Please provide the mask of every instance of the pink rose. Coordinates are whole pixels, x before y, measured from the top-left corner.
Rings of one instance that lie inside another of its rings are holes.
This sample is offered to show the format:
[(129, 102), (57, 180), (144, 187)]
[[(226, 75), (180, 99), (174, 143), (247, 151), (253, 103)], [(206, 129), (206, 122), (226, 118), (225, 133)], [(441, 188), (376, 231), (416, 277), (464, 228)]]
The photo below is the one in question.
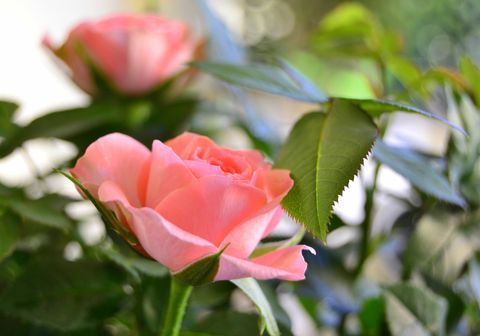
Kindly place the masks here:
[(218, 271), (214, 277), (214, 281), (250, 277), (261, 279), (278, 278), (288, 280), (302, 280), (307, 266), (302, 255), (302, 250), (311, 248), (301, 245), (279, 249), (254, 258), (250, 256), (262, 238), (266, 237), (277, 225), (283, 213), (279, 203), (294, 184), (287, 170), (272, 169), (259, 152), (251, 150), (234, 150), (219, 146), (206, 137), (190, 133), (185, 133), (165, 143), (155, 140), (151, 151), (135, 140), (125, 135), (115, 133), (103, 137), (90, 145), (71, 172), (93, 195), (114, 212), (119, 220), (138, 240), (145, 253), (167, 267), (175, 274), (191, 265), (226, 248), (220, 258)]
[(95, 94), (97, 89), (92, 71), (97, 71), (117, 90), (127, 95), (139, 95), (147, 93), (184, 69), (186, 63), (192, 60), (199, 44), (190, 37), (187, 26), (180, 22), (170, 20), (154, 15), (117, 15), (96, 21), (87, 21), (79, 24), (72, 30), (64, 44), (58, 48), (54, 48), (47, 35), (43, 38), (43, 43), (70, 68), (73, 81), (81, 88), (90, 94)]

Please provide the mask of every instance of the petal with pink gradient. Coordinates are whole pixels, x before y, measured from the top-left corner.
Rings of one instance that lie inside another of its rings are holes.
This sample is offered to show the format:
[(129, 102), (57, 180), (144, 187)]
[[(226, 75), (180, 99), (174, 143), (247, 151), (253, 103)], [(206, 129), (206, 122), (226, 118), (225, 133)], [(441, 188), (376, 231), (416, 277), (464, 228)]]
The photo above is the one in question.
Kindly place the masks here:
[(165, 144), (173, 149), (181, 159), (187, 160), (191, 159), (195, 151), (199, 148), (207, 148), (212, 147), (214, 148), (218, 146), (211, 140), (207, 137), (188, 132), (186, 132), (166, 142)]
[(144, 204), (148, 207), (155, 208), (168, 194), (177, 189), (184, 187), (192, 182), (196, 181), (196, 178), (186, 166), (184, 161), (180, 159), (172, 149), (156, 139), (153, 144), (151, 159), (147, 173), (145, 192), (145, 200)]
[(136, 208), (130, 207), (126, 209), (128, 210), (131, 216), (130, 224), (137, 238), (146, 252), (153, 258), (168, 268), (173, 272), (176, 272), (199, 260), (219, 251), (213, 244), (174, 225), (150, 208)]
[(203, 258), (214, 253), (218, 252), (218, 249), (211, 243), (180, 229), (163, 218), (151, 208), (135, 208), (130, 206), (124, 194), (116, 184), (110, 181), (106, 181), (100, 188), (99, 193), (100, 200), (110, 208), (116, 212), (118, 218), (126, 221), (147, 254), (174, 272), (178, 271)]
[(302, 250), (308, 250), (315, 254), (313, 249), (304, 245), (298, 245), (277, 250), (253, 259), (247, 260), (230, 256), (227, 249), (226, 253), (221, 256), (219, 269), (215, 277), (215, 281), (236, 279), (248, 277), (252, 277), (261, 280), (276, 278), (284, 280), (293, 281), (303, 280), (305, 277), (305, 273), (307, 266), (302, 254)]
[(224, 246), (229, 243), (228, 251), (230, 255), (240, 258), (248, 258), (257, 246), (260, 241), (265, 235), (265, 231), (270, 229), (272, 227), (276, 227), (283, 215), (283, 211), (280, 206), (275, 207), (275, 208), (261, 212), (257, 215), (232, 229), (223, 240), (220, 246)]
[(150, 154), (149, 150), (139, 142), (128, 136), (117, 133), (113, 133), (100, 138), (90, 145), (83, 156), (77, 162), (71, 173), (96, 197), (98, 197), (98, 189), (103, 182), (108, 181), (114, 182), (124, 193), (130, 204), (137, 206), (141, 205), (138, 188), (140, 176), (145, 164), (149, 158)]
[(162, 216), (184, 230), (211, 242), (217, 246), (221, 243), (226, 234), (234, 228), (253, 216), (265, 206), (266, 200), (262, 191), (248, 185), (235, 182), (224, 176), (205, 176), (186, 187), (173, 192), (162, 201), (156, 209)]

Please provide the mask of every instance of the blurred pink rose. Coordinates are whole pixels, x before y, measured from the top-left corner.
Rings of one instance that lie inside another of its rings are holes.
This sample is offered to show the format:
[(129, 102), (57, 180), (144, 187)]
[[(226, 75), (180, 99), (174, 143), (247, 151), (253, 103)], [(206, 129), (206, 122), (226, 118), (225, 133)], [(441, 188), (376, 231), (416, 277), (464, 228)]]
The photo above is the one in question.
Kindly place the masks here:
[(72, 77), (75, 83), (89, 94), (95, 94), (97, 90), (92, 72), (97, 71), (117, 90), (126, 95), (139, 95), (147, 93), (184, 69), (187, 62), (191, 61), (199, 45), (198, 41), (192, 39), (189, 35), (188, 27), (183, 23), (166, 19), (155, 15), (116, 15), (96, 21), (87, 21), (79, 24), (72, 30), (63, 45), (58, 48), (53, 47), (48, 35), (43, 38), (43, 44), (47, 47), (70, 68)]
[(147, 254), (176, 273), (198, 261), (227, 247), (220, 259), (219, 268), (214, 281), (250, 277), (261, 279), (278, 278), (288, 280), (303, 280), (307, 265), (302, 256), (302, 250), (311, 248), (301, 245), (279, 249), (254, 258), (250, 256), (262, 238), (266, 237), (278, 224), (283, 212), (279, 203), (294, 184), (287, 170), (272, 169), (259, 152), (251, 150), (235, 150), (218, 146), (208, 138), (190, 133), (185, 133), (165, 143), (155, 140), (151, 151), (135, 140), (125, 135), (115, 133), (103, 137), (90, 145), (71, 172), (95, 197), (115, 212), (121, 223), (134, 234)]

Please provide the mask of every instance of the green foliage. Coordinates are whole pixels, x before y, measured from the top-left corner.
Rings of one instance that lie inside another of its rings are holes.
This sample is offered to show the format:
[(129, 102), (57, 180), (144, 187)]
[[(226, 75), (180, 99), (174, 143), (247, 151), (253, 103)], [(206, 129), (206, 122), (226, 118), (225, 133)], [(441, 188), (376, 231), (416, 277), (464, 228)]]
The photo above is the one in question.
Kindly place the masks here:
[(345, 187), (354, 177), (360, 168), (364, 159), (368, 154), (377, 135), (377, 129), (368, 115), (354, 105), (345, 100), (334, 100), (326, 113), (315, 112), (307, 114), (297, 122), (281, 151), (275, 163), (276, 167), (289, 169), (295, 185), (283, 201), (282, 205), (290, 215), (304, 225), (309, 231), (322, 240), (326, 238), (327, 228), (333, 205)]
[(122, 277), (100, 264), (86, 261), (68, 262), (57, 256), (50, 255), (32, 259), (22, 273), (0, 297), (0, 309), (9, 314), (32, 323), (66, 331), (77, 329), (94, 325), (119, 308), (119, 304), (122, 297)]
[(5, 258), (9, 256), (13, 251), (18, 240), (20, 236), (19, 217), (12, 213), (8, 211), (4, 211), (0, 216), (0, 262)]
[(385, 291), (386, 310), (387, 321), (392, 335), (445, 335), (445, 323), (447, 308), (447, 304), (445, 300), (431, 292), (427, 288), (423, 288), (410, 284), (399, 284), (388, 287)]
[(464, 265), (472, 256), (473, 252), (473, 247), (468, 240), (459, 229), (459, 217), (440, 212), (426, 215), (419, 220), (417, 228), (408, 243), (405, 256), (405, 266), (407, 271), (415, 268), (421, 270), (440, 282), (447, 284), (451, 284), (458, 276)]
[(378, 140), (373, 149), (374, 157), (381, 163), (386, 165), (410, 181), (416, 188), (441, 200), (465, 207), (466, 203), (462, 197), (458, 192), (454, 190), (445, 176), (439, 172), (432, 162), (420, 154), (409, 150), (393, 147), (386, 144), (382, 141)]
[(274, 336), (281, 335), (271, 307), (260, 286), (255, 279), (251, 278), (246, 278), (244, 279), (232, 280), (233, 283), (238, 287), (254, 302), (262, 317), (263, 324), (264, 324), (269, 335)]
[(197, 68), (230, 83), (244, 87), (284, 96), (294, 99), (309, 102), (321, 102), (326, 100), (326, 97), (315, 88), (306, 78), (302, 76), (291, 67), (282, 69), (274, 66), (262, 64), (253, 64), (243, 65), (220, 63), (201, 62), (192, 64)]
[(15, 131), (16, 127), (13, 123), (12, 120), (14, 114), (19, 107), (16, 103), (4, 101), (0, 101), (0, 137), (6, 138)]
[(380, 335), (384, 332), (383, 327), (384, 329), (385, 301), (383, 297), (373, 297), (364, 301), (361, 308), (358, 316), (361, 324), (362, 328), (363, 335)]

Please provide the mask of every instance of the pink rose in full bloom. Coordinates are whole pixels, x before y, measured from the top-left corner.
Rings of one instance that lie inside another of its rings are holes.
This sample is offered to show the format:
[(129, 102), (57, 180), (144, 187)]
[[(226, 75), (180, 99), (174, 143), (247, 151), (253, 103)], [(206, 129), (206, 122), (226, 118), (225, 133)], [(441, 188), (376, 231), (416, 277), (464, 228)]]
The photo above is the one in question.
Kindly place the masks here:
[(151, 151), (135, 140), (123, 134), (114, 133), (103, 137), (90, 145), (71, 172), (94, 196), (114, 212), (122, 225), (135, 236), (141, 246), (141, 251), (167, 267), (173, 273), (178, 273), (195, 263), (226, 248), (220, 257), (218, 270), (213, 281), (251, 277), (262, 279), (278, 278), (288, 280), (304, 280), (307, 265), (302, 255), (302, 250), (307, 249), (314, 253), (313, 249), (303, 245), (282, 248), (254, 258), (250, 257), (260, 240), (268, 235), (277, 225), (283, 213), (279, 203), (293, 185), (288, 170), (272, 169), (259, 152), (252, 150), (235, 150), (219, 146), (206, 137), (190, 133), (185, 133), (165, 143), (155, 140)]
[(67, 39), (61, 47), (55, 49), (47, 35), (43, 40), (43, 44), (47, 47), (70, 68), (73, 81), (86, 92), (93, 95), (98, 91), (94, 78), (94, 72), (98, 72), (113, 88), (126, 95), (141, 95), (149, 92), (173, 76), (185, 69), (185, 64), (193, 59), (199, 45), (198, 41), (193, 39), (189, 34), (188, 28), (184, 23), (167, 19), (153, 15), (129, 15), (112, 16), (96, 21), (87, 21), (79, 24), (71, 31)]

